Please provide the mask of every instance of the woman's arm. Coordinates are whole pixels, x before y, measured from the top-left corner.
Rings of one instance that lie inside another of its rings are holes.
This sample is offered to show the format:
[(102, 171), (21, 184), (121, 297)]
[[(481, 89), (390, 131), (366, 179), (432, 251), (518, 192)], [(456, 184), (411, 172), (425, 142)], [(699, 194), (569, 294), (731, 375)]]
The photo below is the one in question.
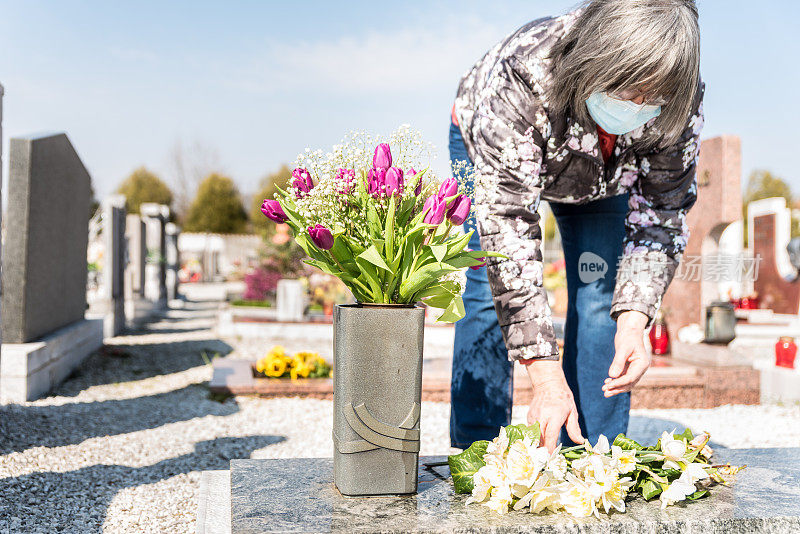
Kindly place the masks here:
[(472, 158), (478, 173), (475, 186), (476, 216), (483, 249), (503, 252), (509, 259), (488, 258), (487, 270), (500, 326), (512, 360), (533, 359), (527, 368), (533, 387), (533, 397), (528, 414), (528, 423), (539, 422), (542, 430), (542, 443), (551, 450), (555, 448), (561, 429), (565, 424), (572, 441), (582, 442), (575, 402), (563, 373), (546, 294), (542, 284), (543, 270), (538, 208), (542, 188), (541, 171), (543, 148), (551, 127), (542, 105), (522, 68), (514, 69), (508, 60), (498, 64), (490, 76), (491, 84), (482, 94), (469, 130), (473, 143)]
[(543, 270), (538, 208), (542, 187), (540, 175), (544, 142), (543, 132), (549, 130), (548, 119), (525, 73), (513, 68), (510, 59), (498, 63), (489, 77), (489, 86), (483, 90), (477, 103), (472, 123), (464, 126), (472, 141), (471, 154), (477, 173), (475, 183), (475, 214), (483, 249), (503, 252), (509, 259), (489, 258), (487, 264), (488, 277), (498, 318), (511, 359), (558, 359), (558, 348), (546, 295), (542, 285)]
[(689, 232), (685, 216), (695, 202), (697, 194), (696, 165), (700, 142), (699, 137), (703, 124), (702, 102), (704, 87), (701, 83), (695, 98), (694, 110), (677, 142), (668, 147), (647, 152), (640, 156), (640, 169), (638, 178), (631, 188), (624, 251), (618, 267), (617, 281), (610, 315), (617, 320), (616, 354), (603, 390), (607, 396), (630, 390), (641, 377), (649, 365), (649, 357), (646, 353), (641, 338), (660, 305), (663, 296), (672, 279), (688, 240)]

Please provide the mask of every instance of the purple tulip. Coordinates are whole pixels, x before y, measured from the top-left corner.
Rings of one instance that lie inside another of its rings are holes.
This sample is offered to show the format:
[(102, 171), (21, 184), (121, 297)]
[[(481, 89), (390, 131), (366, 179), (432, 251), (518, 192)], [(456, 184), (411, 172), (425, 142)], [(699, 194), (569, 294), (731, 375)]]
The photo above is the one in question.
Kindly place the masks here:
[(314, 187), (314, 183), (308, 170), (303, 168), (297, 168), (292, 171), (292, 177), (293, 179), (292, 184), (296, 191), (296, 196), (300, 198), (309, 192)]
[(375, 149), (373, 160), (373, 167), (376, 169), (380, 169), (387, 170), (392, 164), (392, 157), (389, 145), (385, 143), (380, 143)]
[(386, 196), (390, 196), (396, 194), (400, 195), (402, 193), (404, 180), (403, 175), (403, 171), (400, 169), (395, 167), (391, 167), (386, 171), (385, 178), (385, 188), (384, 192)]
[(462, 225), (469, 215), (471, 206), (471, 200), (467, 196), (462, 194), (456, 197), (452, 202), (447, 212), (447, 219), (454, 225)]
[(273, 221), (280, 224), (285, 223), (288, 219), (278, 200), (265, 199), (262, 204), (261, 210), (264, 215)]
[(308, 232), (312, 240), (317, 247), (323, 250), (328, 250), (332, 248), (334, 243), (334, 239), (331, 231), (321, 224), (317, 224), (312, 227), (308, 227)]
[(385, 185), (387, 171), (383, 169), (370, 169), (368, 173), (367, 188), (367, 192), (371, 195), (376, 198), (380, 197), (383, 193)]
[(427, 199), (423, 207), (423, 211), (425, 214), (423, 221), (424, 223), (429, 224), (438, 225), (444, 220), (446, 209), (446, 202), (437, 195), (433, 195)]
[(338, 183), (337, 192), (341, 194), (348, 194), (352, 192), (355, 179), (355, 169), (350, 169), (338, 168), (336, 175), (336, 179)]
[(458, 181), (454, 178), (449, 178), (443, 182), (440, 187), (439, 194), (440, 197), (445, 198), (450, 197), (458, 193)]

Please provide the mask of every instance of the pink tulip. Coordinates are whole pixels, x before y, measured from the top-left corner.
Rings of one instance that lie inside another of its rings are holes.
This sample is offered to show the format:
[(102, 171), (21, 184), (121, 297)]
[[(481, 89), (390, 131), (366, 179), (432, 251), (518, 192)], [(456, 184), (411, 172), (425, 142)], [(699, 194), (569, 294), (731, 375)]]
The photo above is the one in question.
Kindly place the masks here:
[(321, 224), (317, 224), (312, 227), (308, 227), (308, 232), (312, 240), (317, 247), (323, 250), (328, 250), (332, 248), (334, 243), (334, 239), (331, 231)]
[(439, 192), (439, 196), (445, 198), (450, 197), (458, 193), (458, 181), (454, 178), (449, 178), (441, 184)]
[(367, 192), (371, 195), (376, 198), (380, 197), (383, 193), (385, 186), (387, 170), (382, 169), (370, 169), (368, 173), (367, 188)]
[(261, 210), (264, 215), (275, 222), (280, 224), (285, 223), (288, 219), (278, 200), (266, 199), (262, 202)]
[(385, 178), (385, 183), (384, 192), (386, 196), (390, 196), (396, 194), (400, 195), (402, 193), (404, 180), (403, 175), (403, 171), (400, 169), (395, 167), (391, 167), (386, 171)]
[(462, 225), (469, 215), (471, 206), (471, 200), (467, 196), (462, 194), (456, 197), (452, 202), (447, 212), (447, 219), (454, 225)]
[(380, 169), (387, 170), (392, 164), (392, 157), (389, 145), (385, 143), (380, 143), (375, 149), (373, 160), (373, 167), (376, 169)]
[(444, 220), (446, 209), (446, 203), (443, 199), (436, 195), (433, 195), (427, 199), (423, 207), (423, 211), (425, 214), (423, 221), (424, 223), (429, 224), (438, 225)]
[(296, 191), (296, 196), (300, 198), (309, 192), (315, 186), (308, 170), (303, 168), (297, 168), (292, 171), (292, 177), (293, 179), (292, 184)]

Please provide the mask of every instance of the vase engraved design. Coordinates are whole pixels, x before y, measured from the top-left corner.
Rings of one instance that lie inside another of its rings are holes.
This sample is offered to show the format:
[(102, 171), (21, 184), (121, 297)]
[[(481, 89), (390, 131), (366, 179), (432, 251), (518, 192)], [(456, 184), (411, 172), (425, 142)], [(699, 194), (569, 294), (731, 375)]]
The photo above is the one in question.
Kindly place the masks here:
[(416, 307), (371, 307), (356, 305), (337, 305), (334, 310), (334, 412), (333, 425), (334, 483), (341, 493), (347, 495), (374, 495), (415, 493), (417, 489), (418, 456), (420, 444), (421, 383), (424, 310)]

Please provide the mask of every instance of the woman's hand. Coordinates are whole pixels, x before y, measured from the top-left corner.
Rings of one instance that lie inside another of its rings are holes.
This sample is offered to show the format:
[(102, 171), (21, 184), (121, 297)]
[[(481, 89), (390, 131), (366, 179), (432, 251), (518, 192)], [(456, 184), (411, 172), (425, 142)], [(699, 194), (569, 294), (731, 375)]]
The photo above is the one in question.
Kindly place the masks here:
[(651, 364), (651, 356), (645, 348), (643, 340), (644, 331), (649, 318), (643, 313), (636, 311), (627, 311), (620, 314), (617, 319), (617, 331), (615, 337), (615, 355), (609, 370), (609, 376), (602, 387), (605, 397), (610, 397), (617, 394), (630, 391), (641, 378)]
[(560, 361), (535, 361), (526, 366), (533, 385), (533, 396), (527, 418), (528, 424), (539, 423), (541, 432), (541, 444), (551, 452), (555, 449), (559, 439), (561, 428), (565, 425), (570, 439), (577, 443), (583, 443), (583, 439), (578, 422), (578, 415), (573, 395), (566, 381)]

